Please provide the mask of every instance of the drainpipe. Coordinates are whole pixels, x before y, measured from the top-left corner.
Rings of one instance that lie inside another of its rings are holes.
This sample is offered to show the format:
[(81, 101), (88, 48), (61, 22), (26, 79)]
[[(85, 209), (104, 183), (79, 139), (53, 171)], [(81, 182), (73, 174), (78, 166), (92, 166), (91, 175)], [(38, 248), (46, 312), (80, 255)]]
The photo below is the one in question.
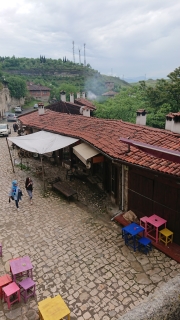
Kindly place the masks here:
[(122, 201), (121, 210), (124, 211), (124, 165), (122, 165)]

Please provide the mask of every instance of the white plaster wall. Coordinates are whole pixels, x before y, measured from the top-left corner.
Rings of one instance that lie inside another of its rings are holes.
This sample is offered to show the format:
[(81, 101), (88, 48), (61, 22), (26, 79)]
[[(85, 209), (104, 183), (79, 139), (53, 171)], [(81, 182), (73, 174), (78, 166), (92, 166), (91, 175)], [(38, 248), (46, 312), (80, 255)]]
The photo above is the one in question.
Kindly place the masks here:
[(172, 124), (171, 131), (174, 133), (180, 133), (180, 124), (178, 121), (176, 124), (176, 121), (175, 123), (173, 119)]
[(90, 109), (83, 109), (83, 116), (90, 117)]

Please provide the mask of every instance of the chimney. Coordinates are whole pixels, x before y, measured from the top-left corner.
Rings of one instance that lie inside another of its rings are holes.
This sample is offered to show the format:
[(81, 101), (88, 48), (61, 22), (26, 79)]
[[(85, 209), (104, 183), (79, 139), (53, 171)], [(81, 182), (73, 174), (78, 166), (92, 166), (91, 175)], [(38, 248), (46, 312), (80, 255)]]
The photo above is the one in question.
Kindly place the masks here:
[(60, 97), (61, 101), (66, 102), (66, 92), (65, 91), (61, 91), (60, 93)]
[(74, 104), (74, 93), (70, 93), (70, 102)]
[(85, 92), (82, 92), (82, 98), (85, 99)]
[(80, 114), (84, 115), (82, 116), (90, 117), (90, 109), (86, 106), (81, 106), (80, 110)]
[(43, 115), (45, 113), (44, 110), (44, 104), (42, 103), (38, 103), (38, 111), (39, 115)]
[(77, 99), (80, 99), (80, 92), (77, 92)]
[(180, 134), (180, 112), (176, 112), (178, 113), (171, 113), (166, 116), (166, 123), (165, 128), (166, 130), (170, 130), (171, 132)]
[(145, 127), (146, 123), (146, 110), (144, 109), (140, 109), (135, 112), (137, 112), (136, 123), (136, 124), (140, 125), (144, 125)]
[(165, 130), (167, 130), (171, 131), (171, 129), (173, 121), (173, 117), (172, 113), (168, 113), (170, 114), (166, 115), (166, 117)]

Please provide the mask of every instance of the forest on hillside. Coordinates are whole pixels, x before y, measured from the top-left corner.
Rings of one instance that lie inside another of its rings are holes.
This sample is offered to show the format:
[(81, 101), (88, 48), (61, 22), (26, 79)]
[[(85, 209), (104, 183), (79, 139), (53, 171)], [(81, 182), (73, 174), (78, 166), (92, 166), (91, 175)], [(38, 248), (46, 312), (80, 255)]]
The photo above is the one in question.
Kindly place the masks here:
[(170, 78), (168, 80), (160, 79), (156, 81), (156, 85), (150, 87), (145, 81), (141, 81), (137, 84), (129, 88), (123, 89), (115, 97), (108, 100), (102, 103), (95, 102), (97, 108), (96, 115), (97, 117), (115, 119), (121, 119), (130, 122), (135, 123), (136, 119), (136, 111), (139, 109), (145, 109), (147, 112), (147, 125), (158, 128), (165, 129), (165, 118), (168, 113), (173, 112), (180, 112), (180, 67), (177, 68), (166, 77)]
[(27, 82), (31, 82), (35, 84), (43, 85), (49, 87), (51, 90), (51, 98), (54, 97), (59, 100), (59, 92), (66, 89), (64, 87), (70, 86), (68, 91), (73, 90), (73, 92), (83, 91), (88, 92), (92, 92), (96, 96), (100, 96), (108, 90), (105, 82), (114, 82), (114, 91), (119, 92), (122, 87), (130, 86), (129, 84), (117, 77), (113, 77), (99, 74), (101, 73), (95, 70), (88, 64), (85, 66), (82, 64), (75, 63), (66, 59), (66, 56), (62, 59), (46, 59), (45, 56), (41, 56), (35, 59), (33, 58), (17, 58), (15, 56), (11, 57), (0, 57), (0, 68), (1, 72), (8, 82), (11, 77), (17, 77)]

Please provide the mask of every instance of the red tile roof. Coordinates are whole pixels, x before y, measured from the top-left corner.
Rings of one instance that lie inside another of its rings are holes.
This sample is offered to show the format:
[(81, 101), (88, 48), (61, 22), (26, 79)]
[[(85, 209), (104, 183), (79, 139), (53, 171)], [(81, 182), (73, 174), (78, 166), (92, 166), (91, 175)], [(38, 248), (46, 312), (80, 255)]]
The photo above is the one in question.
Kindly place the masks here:
[(88, 100), (84, 98), (78, 98), (74, 100), (76, 104), (78, 104), (82, 106), (87, 106), (92, 110), (96, 110), (96, 108), (93, 104), (93, 103)]
[(162, 130), (146, 126), (142, 126), (122, 121), (123, 120), (110, 120), (91, 117), (87, 117), (76, 115), (70, 115), (63, 113), (58, 113), (50, 110), (46, 110), (44, 115), (39, 116), (38, 111), (28, 114), (20, 116), (19, 119), (22, 123), (24, 125), (30, 126), (48, 131), (81, 139), (90, 144), (113, 159), (119, 161), (123, 161), (134, 164), (165, 173), (177, 176), (180, 176), (180, 167), (178, 163), (171, 162), (167, 160), (159, 159), (149, 155), (144, 152), (139, 150), (132, 146), (130, 148), (130, 152), (128, 152), (128, 146), (119, 140), (122, 137), (131, 139), (160, 147), (180, 151), (180, 135), (166, 130)]
[(170, 112), (167, 116), (168, 117), (172, 117), (172, 118), (176, 116), (180, 116), (180, 112), (174, 113)]

